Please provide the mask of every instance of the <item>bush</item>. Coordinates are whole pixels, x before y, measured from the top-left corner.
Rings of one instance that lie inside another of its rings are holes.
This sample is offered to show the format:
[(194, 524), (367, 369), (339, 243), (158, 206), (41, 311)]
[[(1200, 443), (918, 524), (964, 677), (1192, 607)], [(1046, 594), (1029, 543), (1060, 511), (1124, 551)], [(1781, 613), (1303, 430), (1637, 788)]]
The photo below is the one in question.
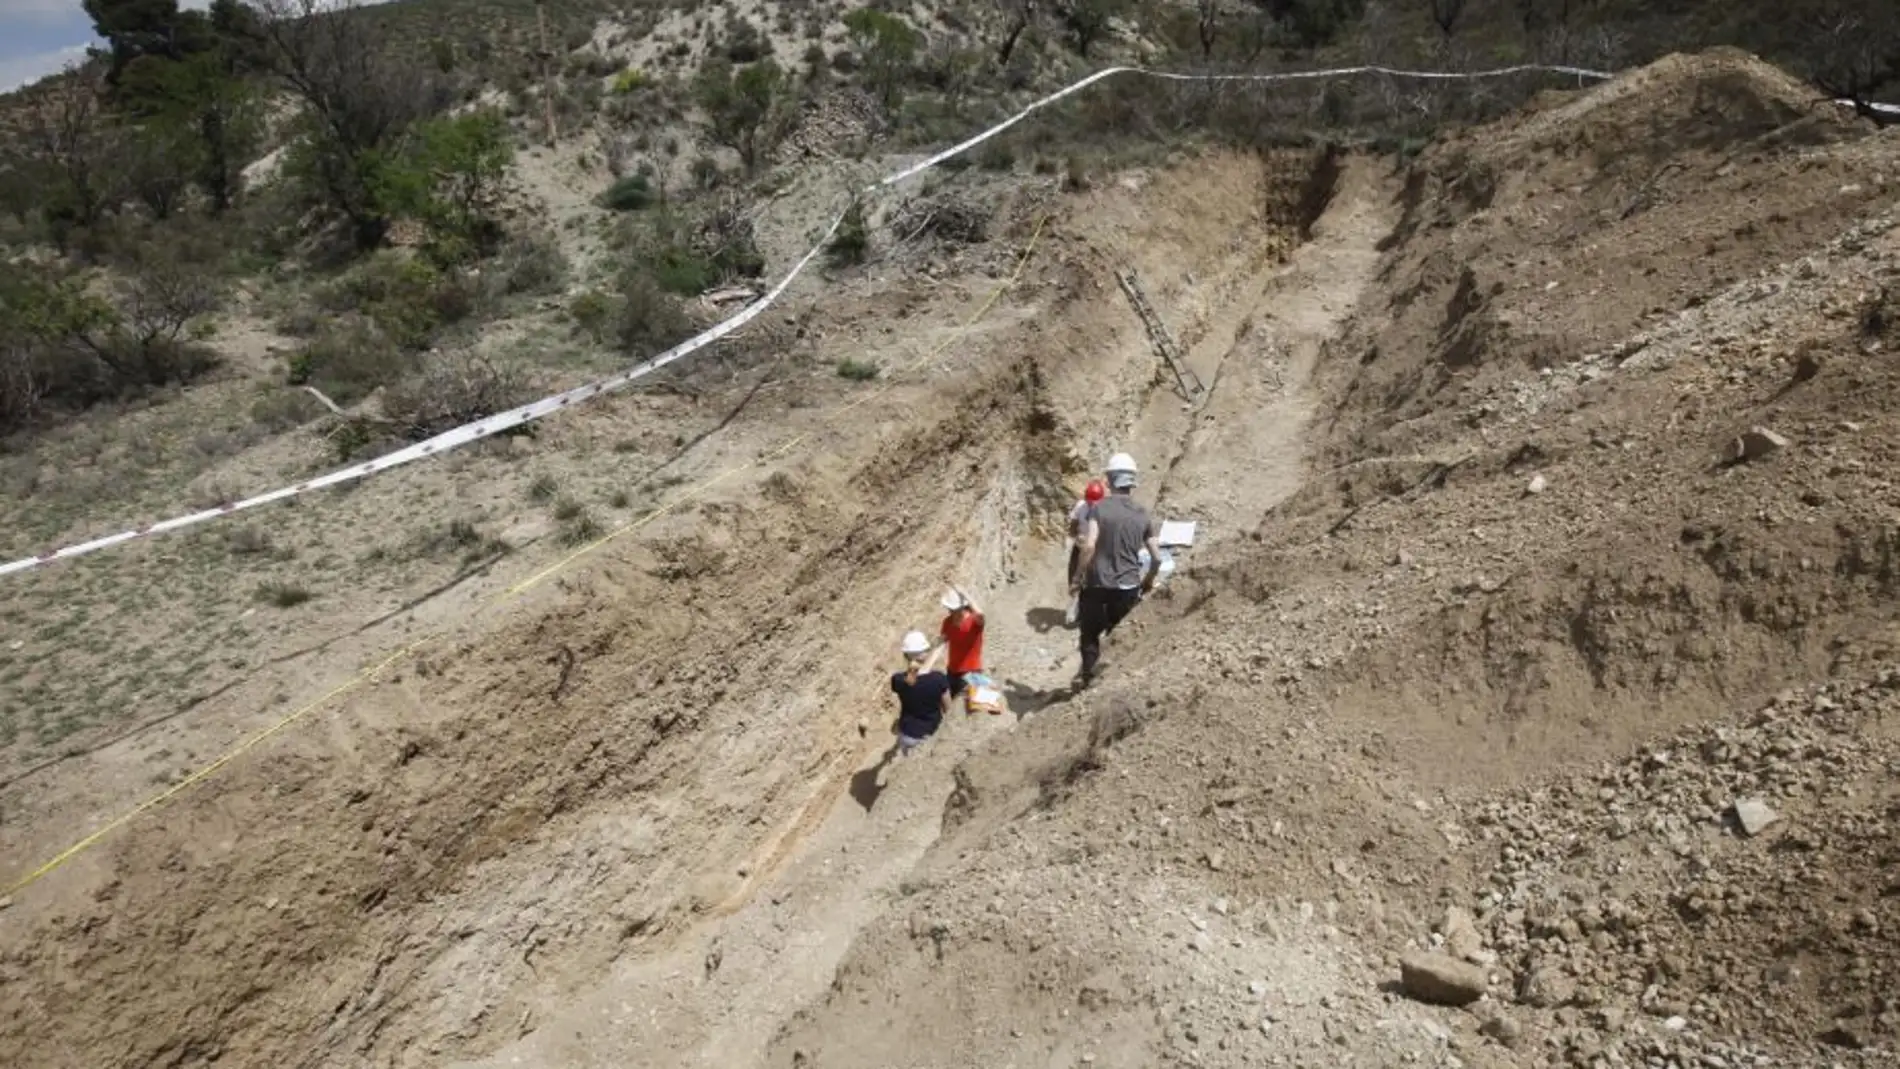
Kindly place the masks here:
[(840, 360), (836, 366), (836, 371), (839, 377), (854, 381), (869, 381), (878, 377), (881, 372), (879, 366), (872, 362), (858, 360), (851, 358), (845, 358)]
[(734, 64), (755, 63), (770, 53), (770, 46), (758, 28), (748, 20), (742, 17), (731, 22), (722, 50), (726, 58)]
[(261, 585), (256, 592), (256, 599), (278, 608), (288, 609), (304, 604), (315, 596), (306, 589), (293, 584), (274, 582), (268, 582)]
[(286, 388), (273, 388), (254, 402), (251, 409), (251, 417), (254, 424), (271, 433), (279, 433), (297, 428), (318, 417), (325, 411), (319, 402), (302, 389)]
[(401, 434), (412, 440), (420, 440), (462, 424), (474, 422), (533, 399), (526, 376), (519, 367), (499, 364), (468, 352), (427, 357), (418, 373), (389, 388), (382, 405), (385, 416), (399, 424)]
[(632, 94), (653, 84), (650, 78), (641, 68), (629, 68), (620, 72), (613, 80), (611, 90), (614, 94), (623, 95)]
[(591, 513), (584, 508), (560, 524), (557, 536), (562, 545), (571, 548), (580, 546), (596, 540), (605, 533), (604, 529)]
[(826, 249), (832, 263), (837, 266), (848, 266), (862, 263), (868, 254), (869, 242), (868, 227), (860, 205), (854, 202), (847, 210), (843, 220)]
[(139, 263), (132, 278), (116, 288), (117, 309), (91, 291), (84, 277), (60, 268), (0, 261), (0, 431), (12, 429), (57, 406), (83, 407), (152, 387), (188, 381), (215, 366), (215, 356), (194, 343), (194, 324), (215, 302), (215, 292), (201, 286), (187, 263)]
[(396, 345), (372, 323), (357, 318), (333, 325), (322, 331), (291, 358), (288, 380), (292, 385), (313, 385), (341, 406), (354, 403), (377, 389), (397, 382), (416, 368), (416, 358)]
[(676, 244), (668, 244), (653, 252), (649, 267), (653, 281), (665, 291), (682, 296), (696, 296), (705, 291), (719, 280), (719, 268), (711, 259), (691, 248)]
[(566, 286), (569, 275), (569, 262), (554, 235), (546, 231), (536, 231), (517, 238), (507, 244), (497, 256), (486, 277), (494, 281), (500, 295), (543, 294), (559, 292)]
[(474, 293), (466, 278), (457, 273), (440, 271), (424, 259), (391, 250), (376, 255), (317, 293), (318, 303), (332, 313), (357, 312), (371, 320), (387, 338), (399, 346), (414, 349), (427, 348), (439, 330), (468, 316), (474, 309)]
[(647, 176), (643, 174), (631, 174), (613, 183), (603, 195), (602, 203), (607, 209), (617, 211), (638, 211), (650, 207), (656, 199)]
[(568, 304), (568, 313), (578, 329), (597, 343), (605, 344), (614, 330), (617, 307), (614, 296), (595, 290), (590, 290), (573, 298)]
[(619, 318), (615, 333), (621, 349), (633, 355), (648, 356), (660, 352), (692, 335), (694, 331), (693, 323), (678, 300), (663, 288), (652, 276), (640, 271), (631, 271), (622, 279)]

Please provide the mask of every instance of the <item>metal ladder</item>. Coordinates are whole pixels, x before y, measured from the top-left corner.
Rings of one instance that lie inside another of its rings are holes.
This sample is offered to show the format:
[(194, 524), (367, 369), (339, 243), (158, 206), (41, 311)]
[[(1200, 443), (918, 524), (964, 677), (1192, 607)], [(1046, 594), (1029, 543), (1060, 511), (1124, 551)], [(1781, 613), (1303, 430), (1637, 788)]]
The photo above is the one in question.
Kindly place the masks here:
[(1182, 398), (1191, 403), (1197, 401), (1205, 392), (1205, 386), (1187, 363), (1172, 335), (1152, 307), (1132, 270), (1117, 270), (1117, 279), (1144, 325), (1155, 348), (1174, 375)]

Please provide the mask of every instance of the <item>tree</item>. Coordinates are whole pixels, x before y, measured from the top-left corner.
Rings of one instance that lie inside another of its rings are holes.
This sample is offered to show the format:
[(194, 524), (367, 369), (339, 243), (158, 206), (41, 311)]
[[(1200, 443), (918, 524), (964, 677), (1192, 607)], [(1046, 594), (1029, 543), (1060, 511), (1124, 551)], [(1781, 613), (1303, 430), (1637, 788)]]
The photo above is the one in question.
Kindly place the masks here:
[(1298, 48), (1320, 47), (1336, 40), (1342, 31), (1365, 12), (1366, 0), (1258, 0), (1261, 6), (1276, 22), (1286, 43)]
[(84, 10), (93, 21), (97, 35), (107, 41), (110, 60), (106, 81), (115, 87), (126, 68), (141, 57), (159, 57), (176, 60), (212, 46), (215, 40), (210, 18), (200, 11), (182, 11), (177, 0), (84, 0)]
[(1220, 0), (1196, 0), (1197, 28), (1203, 61), (1211, 61), (1215, 44), (1218, 38), (1223, 5)]
[(98, 222), (115, 195), (110, 157), (117, 147), (102, 107), (104, 84), (97, 66), (88, 66), (34, 94), (22, 110), (19, 147), (28, 171), (47, 184), (40, 201), (43, 213), (61, 235), (70, 227), (88, 227)]
[(181, 205), (201, 167), (199, 156), (200, 146), (190, 128), (167, 118), (152, 120), (131, 131), (125, 140), (124, 175), (127, 192), (145, 205), (154, 219), (167, 220)]
[(1078, 54), (1087, 59), (1093, 44), (1106, 34), (1110, 21), (1120, 10), (1122, 0), (1062, 0), (1059, 10), (1064, 26), (1068, 29)]
[(187, 133), (193, 143), (179, 147), (193, 156), (192, 179), (204, 189), (214, 213), (226, 211), (239, 193), (242, 168), (252, 159), (261, 140), (264, 125), (263, 102), (255, 86), (245, 76), (237, 46), (221, 46), (174, 61), (145, 56), (131, 64), (122, 75), (117, 97), (143, 122)]
[(747, 171), (754, 171), (775, 146), (782, 131), (784, 91), (788, 80), (780, 67), (770, 58), (738, 69), (722, 57), (716, 57), (701, 67), (696, 82), (696, 94), (709, 119), (713, 140), (738, 152)]
[(1452, 37), (1466, 7), (1466, 0), (1428, 0), (1432, 19), (1446, 38)]
[(408, 216), (422, 221), (430, 230), (431, 252), (439, 262), (452, 263), (492, 248), (501, 231), (498, 215), (505, 176), (515, 154), (504, 117), (494, 111), (480, 111), (460, 116), (431, 119), (420, 123), (405, 141), (404, 151), (381, 166), (375, 173), (374, 197), (378, 208), (392, 216)]
[(1897, 117), (1873, 107), (1876, 92), (1900, 81), (1900, 12), (1890, 0), (1798, 0), (1778, 8), (1781, 34), (1793, 43), (1800, 71), (1818, 88), (1832, 97), (1850, 102), (1858, 114), (1884, 124), (1894, 123)]
[(358, 248), (371, 249), (384, 240), (390, 220), (376, 198), (377, 173), (396, 150), (399, 137), (413, 124), (441, 110), (449, 100), (439, 76), (427, 65), (403, 61), (386, 50), (373, 24), (356, 12), (353, 0), (263, 0), (260, 33), (269, 68), (303, 106), (301, 138), (289, 160), (291, 173), (303, 181), (319, 201), (349, 222)]
[(1022, 35), (1034, 21), (1038, 10), (1037, 0), (997, 0), (1004, 16), (1003, 34), (997, 48), (997, 66), (1007, 66)]
[(905, 76), (910, 72), (915, 56), (922, 43), (922, 36), (902, 19), (872, 8), (857, 8), (845, 16), (844, 24), (865, 64), (865, 69), (886, 108), (896, 106)]

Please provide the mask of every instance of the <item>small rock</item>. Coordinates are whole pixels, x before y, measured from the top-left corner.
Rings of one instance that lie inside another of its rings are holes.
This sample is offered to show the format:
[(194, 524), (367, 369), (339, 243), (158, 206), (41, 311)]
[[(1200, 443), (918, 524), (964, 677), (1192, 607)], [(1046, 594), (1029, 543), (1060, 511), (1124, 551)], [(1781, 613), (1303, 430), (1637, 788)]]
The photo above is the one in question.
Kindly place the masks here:
[(1744, 834), (1751, 837), (1759, 834), (1779, 819), (1779, 815), (1759, 799), (1742, 799), (1735, 802), (1733, 806), (1737, 820)]
[(1668, 1017), (1664, 1022), (1662, 1026), (1666, 1029), (1673, 1032), (1680, 1032), (1686, 1029), (1688, 1023), (1686, 1019), (1679, 1015)]
[(1519, 997), (1525, 1004), (1541, 1008), (1558, 1008), (1569, 1004), (1576, 998), (1576, 985), (1572, 979), (1556, 968), (1545, 967), (1534, 969), (1525, 975), (1519, 986)]
[(1476, 964), (1484, 949), (1483, 940), (1470, 911), (1461, 906), (1454, 905), (1448, 908), (1439, 930), (1445, 936), (1445, 950), (1453, 956)]
[(1522, 1037), (1523, 1031), (1522, 1026), (1514, 1019), (1503, 1014), (1497, 1014), (1486, 1020), (1480, 1029), (1481, 1034), (1493, 1039), (1507, 1047), (1515, 1047)]
[(1526, 492), (1531, 495), (1538, 495), (1542, 493), (1547, 489), (1548, 483), (1546, 477), (1542, 474), (1538, 472), (1531, 480), (1526, 489)]
[(1486, 988), (1485, 973), (1477, 967), (1442, 954), (1413, 951), (1401, 959), (1401, 984), (1407, 994), (1420, 1001), (1446, 1005), (1461, 1006), (1477, 1000), (1484, 995)]
[(1220, 872), (1224, 867), (1224, 851), (1215, 849), (1208, 852), (1205, 856), (1206, 863), (1210, 870)]
[(1256, 980), (1249, 983), (1249, 990), (1251, 994), (1257, 997), (1265, 994), (1267, 990), (1267, 985), (1264, 981)]
[(1759, 460), (1787, 447), (1790, 443), (1786, 438), (1767, 428), (1758, 426), (1750, 429), (1735, 440), (1732, 459), (1743, 462)]

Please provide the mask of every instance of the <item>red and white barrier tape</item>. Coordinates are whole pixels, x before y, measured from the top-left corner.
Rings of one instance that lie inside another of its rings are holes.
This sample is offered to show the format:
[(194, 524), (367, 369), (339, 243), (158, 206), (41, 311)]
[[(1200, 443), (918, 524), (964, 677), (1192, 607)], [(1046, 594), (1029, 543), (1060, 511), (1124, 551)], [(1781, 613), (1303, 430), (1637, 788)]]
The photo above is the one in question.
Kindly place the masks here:
[[(773, 305), (835, 235), (850, 204), (833, 218), (822, 237), (768, 292), (729, 319), (624, 372), (444, 432), (426, 440), (295, 485), (0, 564), (0, 575), (17, 573), (143, 538), (175, 531), (321, 489), (333, 487), (437, 455), (542, 418), (599, 395), (618, 390), (738, 330)], [(1601, 81), (1615, 77), (1611, 73), (1558, 65), (1523, 64), (1479, 72), (1414, 71), (1367, 65), (1308, 71), (1255, 74), (1185, 74), (1128, 66), (1106, 68), (1037, 100), (996, 125), (867, 186), (852, 196), (851, 204), (933, 168), (1007, 130), (1039, 110), (1115, 75), (1132, 74), (1176, 82), (1293, 82), (1376, 74), (1405, 79), (1446, 81), (1488, 79), (1528, 73), (1556, 74)], [(1899, 115), (1900, 106), (1876, 105)]]

